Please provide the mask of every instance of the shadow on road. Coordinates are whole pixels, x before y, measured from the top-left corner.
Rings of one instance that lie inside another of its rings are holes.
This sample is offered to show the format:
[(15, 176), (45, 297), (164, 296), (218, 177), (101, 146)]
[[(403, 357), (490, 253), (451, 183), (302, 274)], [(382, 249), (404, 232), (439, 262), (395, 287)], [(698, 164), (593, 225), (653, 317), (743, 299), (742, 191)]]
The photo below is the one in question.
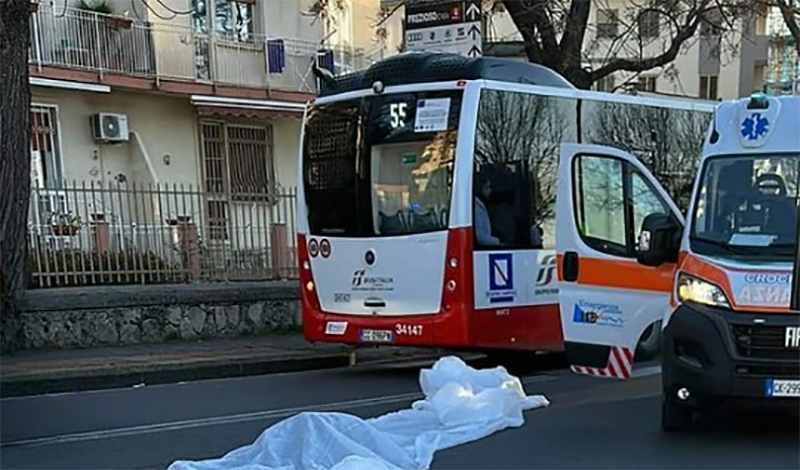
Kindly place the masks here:
[[(516, 352), (504, 352), (502, 353), (485, 355), (477, 354), (464, 360), (471, 366), (478, 369), (492, 368), (498, 366), (504, 366), (510, 374), (521, 377), (556, 370), (567, 369), (566, 356), (562, 353), (538, 353)], [(418, 377), (421, 369), (431, 367), (438, 358), (449, 356), (454, 353), (445, 351), (440, 353), (433, 358), (409, 361), (405, 359), (387, 363), (357, 365), (349, 371), (353, 374), (366, 377)]]

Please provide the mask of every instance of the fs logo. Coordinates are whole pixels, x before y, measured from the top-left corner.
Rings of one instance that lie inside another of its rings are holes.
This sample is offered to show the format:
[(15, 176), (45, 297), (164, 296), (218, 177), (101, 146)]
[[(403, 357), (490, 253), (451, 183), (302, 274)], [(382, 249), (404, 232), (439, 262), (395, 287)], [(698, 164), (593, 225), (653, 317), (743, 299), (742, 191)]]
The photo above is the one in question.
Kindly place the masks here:
[(536, 283), (537, 286), (542, 286), (550, 284), (555, 279), (556, 261), (556, 255), (546, 255), (542, 260), (542, 264), (540, 267), (537, 278)]
[(364, 277), (367, 271), (363, 270), (356, 270), (353, 275), (352, 284), (353, 287), (358, 287), (362, 285)]

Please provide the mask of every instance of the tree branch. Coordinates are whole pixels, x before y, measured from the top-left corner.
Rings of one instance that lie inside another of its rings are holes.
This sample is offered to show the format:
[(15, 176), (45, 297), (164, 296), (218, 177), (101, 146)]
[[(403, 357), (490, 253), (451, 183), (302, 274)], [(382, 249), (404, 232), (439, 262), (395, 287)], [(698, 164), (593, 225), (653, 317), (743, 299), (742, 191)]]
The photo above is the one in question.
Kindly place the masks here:
[(800, 27), (798, 24), (797, 18), (798, 12), (785, 0), (775, 0), (780, 11), (784, 21), (794, 40), (795, 44), (795, 49), (800, 53)]
[(634, 59), (618, 58), (595, 70), (590, 73), (591, 80), (594, 81), (618, 71), (641, 72), (666, 65), (674, 61), (678, 55), (683, 44), (697, 33), (700, 24), (703, 19), (704, 7), (708, 4), (708, 0), (704, 0), (701, 6), (696, 13), (688, 15), (685, 22), (672, 39), (669, 48), (661, 54), (655, 56), (642, 59)]
[(560, 49), (566, 68), (581, 66), (582, 52), (584, 40), (586, 34), (591, 7), (591, 0), (572, 0), (566, 21), (569, 26), (565, 30), (560, 43)]

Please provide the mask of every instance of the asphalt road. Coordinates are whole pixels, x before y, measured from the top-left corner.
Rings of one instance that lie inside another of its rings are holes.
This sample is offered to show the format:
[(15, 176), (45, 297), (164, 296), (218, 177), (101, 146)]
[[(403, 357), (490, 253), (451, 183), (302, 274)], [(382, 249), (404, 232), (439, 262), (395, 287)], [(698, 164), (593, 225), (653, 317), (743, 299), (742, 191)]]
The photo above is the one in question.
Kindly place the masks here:
[[(0, 400), (0, 468), (9, 469), (166, 468), (172, 461), (214, 458), (253, 441), (267, 427), (301, 411), (343, 411), (367, 418), (402, 409), (421, 396), (418, 383), (419, 363), (400, 366), (298, 373), (82, 393)], [(485, 439), (435, 454), (433, 469), (588, 468), (727, 468), (800, 468), (800, 430), (796, 418), (777, 415), (725, 415), (710, 417), (695, 434), (676, 436), (663, 435), (659, 428), (659, 377), (651, 366), (642, 377), (623, 383), (574, 376), (563, 370), (520, 372), (528, 394), (545, 394), (552, 404), (549, 408), (527, 412), (525, 426), (500, 432)]]

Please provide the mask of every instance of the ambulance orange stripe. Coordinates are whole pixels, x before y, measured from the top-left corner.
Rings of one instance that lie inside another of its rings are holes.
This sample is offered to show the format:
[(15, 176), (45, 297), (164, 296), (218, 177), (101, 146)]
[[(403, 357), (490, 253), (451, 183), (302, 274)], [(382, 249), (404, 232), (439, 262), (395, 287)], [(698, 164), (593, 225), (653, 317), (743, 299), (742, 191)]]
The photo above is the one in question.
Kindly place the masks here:
[[(655, 268), (648, 267), (638, 264), (636, 260), (615, 260), (581, 257), (579, 261), (578, 283), (592, 286), (662, 292), (668, 292), (672, 290), (675, 270), (675, 264), (668, 264)], [(563, 281), (563, 255), (557, 254), (557, 261), (559, 281)]]
[[(758, 306), (743, 306), (736, 303), (734, 293), (725, 270), (696, 257), (689, 253), (684, 251), (679, 254), (679, 264), (683, 272), (711, 282), (719, 286), (726, 295), (734, 310), (745, 310), (750, 312), (765, 313), (786, 313), (790, 311), (788, 308), (780, 307)], [(750, 270), (732, 268), (729, 270), (740, 272), (750, 271), (755, 272), (771, 272), (756, 269)]]

